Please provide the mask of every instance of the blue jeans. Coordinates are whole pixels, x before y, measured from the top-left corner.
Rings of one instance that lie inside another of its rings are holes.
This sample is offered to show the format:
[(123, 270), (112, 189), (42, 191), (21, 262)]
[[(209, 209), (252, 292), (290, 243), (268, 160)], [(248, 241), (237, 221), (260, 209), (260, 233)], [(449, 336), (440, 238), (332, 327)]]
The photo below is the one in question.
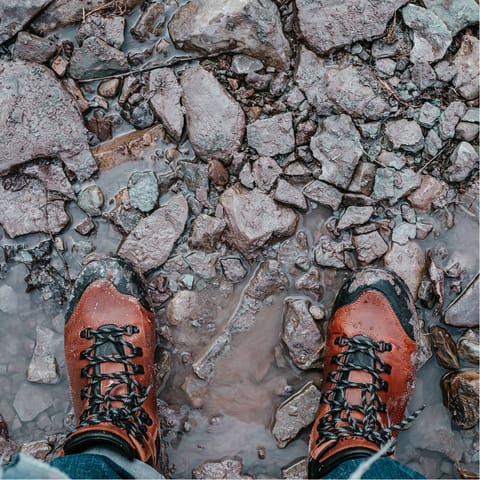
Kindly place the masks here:
[[(118, 453), (108, 452), (108, 456), (101, 454), (86, 453), (70, 455), (56, 458), (49, 465), (24, 455), (17, 456), (15, 460), (9, 465), (0, 470), (0, 478), (7, 479), (33, 478), (44, 479), (57, 479), (61, 478), (84, 479), (93, 478), (100, 479), (165, 478), (147, 465), (139, 461), (131, 461), (117, 457)], [(421, 479), (425, 477), (396, 461), (389, 458), (379, 458), (361, 478), (370, 479)], [(325, 478), (347, 479), (365, 459), (353, 459), (345, 462), (328, 474)]]

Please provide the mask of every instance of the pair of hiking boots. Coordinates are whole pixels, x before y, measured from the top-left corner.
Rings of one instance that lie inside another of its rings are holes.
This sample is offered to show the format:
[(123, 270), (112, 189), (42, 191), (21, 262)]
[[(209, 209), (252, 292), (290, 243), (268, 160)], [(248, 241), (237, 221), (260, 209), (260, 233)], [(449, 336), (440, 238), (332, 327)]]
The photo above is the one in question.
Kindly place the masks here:
[[(74, 286), (65, 325), (65, 356), (77, 428), (66, 440), (64, 454), (78, 453), (93, 445), (110, 446), (120, 451), (129, 458), (136, 458), (158, 469), (160, 434), (156, 403), (155, 380), (153, 367), (156, 338), (154, 316), (149, 304), (147, 291), (142, 278), (131, 265), (117, 258), (108, 258), (89, 263), (83, 270)], [(402, 429), (410, 419), (403, 420), (406, 405), (415, 378), (417, 345), (415, 339), (416, 312), (412, 298), (403, 281), (391, 272), (370, 268), (359, 272), (343, 286), (338, 295), (328, 327), (324, 366), (321, 401), (310, 437), (309, 454), (309, 476), (323, 476), (345, 460), (369, 456), (376, 452)]]

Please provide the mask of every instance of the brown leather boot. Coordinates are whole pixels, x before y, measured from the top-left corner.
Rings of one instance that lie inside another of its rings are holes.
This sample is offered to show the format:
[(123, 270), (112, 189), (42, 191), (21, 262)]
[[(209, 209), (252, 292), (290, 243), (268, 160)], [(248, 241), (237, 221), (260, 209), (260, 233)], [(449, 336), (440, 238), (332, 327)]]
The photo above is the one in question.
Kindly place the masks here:
[[(407, 287), (397, 275), (382, 269), (368, 268), (358, 273), (342, 287), (338, 295), (328, 327), (321, 400), (310, 438), (309, 453), (309, 478), (321, 478), (345, 460), (369, 456), (376, 452), (418, 415), (419, 411), (403, 421), (405, 409), (415, 378), (417, 345), (415, 339), (419, 327), (413, 300)], [(387, 453), (393, 456), (393, 448)]]
[(108, 258), (89, 263), (80, 274), (74, 286), (65, 325), (65, 357), (77, 428), (67, 439), (64, 449), (64, 454), (77, 453), (96, 445), (107, 446), (119, 450), (130, 459), (137, 458), (158, 469), (158, 459), (160, 440), (159, 423), (157, 414), (154, 369), (154, 355), (156, 342), (155, 323), (142, 278), (128, 263), (116, 258)]

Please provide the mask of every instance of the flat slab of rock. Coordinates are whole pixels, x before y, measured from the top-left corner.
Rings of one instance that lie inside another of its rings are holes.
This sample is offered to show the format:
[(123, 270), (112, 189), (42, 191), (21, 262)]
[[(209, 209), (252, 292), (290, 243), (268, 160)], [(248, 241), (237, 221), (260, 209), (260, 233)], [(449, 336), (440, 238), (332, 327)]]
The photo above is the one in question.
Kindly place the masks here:
[(20, 387), (15, 396), (13, 407), (22, 422), (28, 422), (34, 419), (42, 412), (51, 406), (54, 399), (53, 393), (41, 386), (24, 383)]
[(479, 276), (468, 286), (463, 294), (457, 297), (445, 310), (443, 318), (445, 323), (457, 327), (478, 327), (479, 307)]
[(161, 68), (150, 71), (148, 78), (148, 89), (149, 103), (155, 116), (162, 122), (168, 132), (175, 140), (179, 140), (183, 131), (184, 121), (183, 109), (181, 103), (182, 90), (172, 69), (166, 68)]
[(320, 401), (321, 394), (319, 389), (310, 381), (278, 407), (275, 416), (275, 422), (272, 431), (274, 437), (279, 448), (283, 448), (292, 440), (296, 437), (301, 430), (311, 424), (314, 420)]
[(22, 29), (22, 27), (26, 24), (51, 2), (53, 0), (23, 0), (20, 2), (2, 2), (0, 5), (0, 45), (13, 36)]
[(58, 334), (47, 328), (37, 326), (36, 331), (36, 337), (33, 355), (27, 370), (27, 380), (34, 383), (51, 384), (57, 384), (60, 380), (59, 366), (54, 355), (55, 347), (61, 339)]
[(271, 0), (249, 0), (227, 3), (223, 0), (197, 0), (189, 2), (177, 10), (168, 26), (170, 34), (175, 44), (182, 49), (190, 49), (209, 54), (218, 54), (224, 52), (242, 53), (260, 59), (266, 64), (287, 71), (289, 67), (290, 47), (283, 33), (282, 25), (277, 7)]
[(370, 0), (349, 0), (341, 2), (332, 2), (328, 0), (321, 0), (314, 2), (307, 0), (296, 0), (298, 24), (301, 35), (310, 48), (321, 54), (326, 53), (332, 49), (349, 45), (360, 40), (370, 40), (383, 34), (388, 22), (399, 8), (405, 4), (408, 0)]
[(478, 22), (478, 4), (473, 0), (459, 0), (455, 1), (447, 0), (425, 0), (424, 4), (427, 8), (435, 13), (445, 24), (451, 33), (453, 37), (461, 30), (470, 25), (473, 25)]
[(121, 245), (118, 254), (134, 263), (144, 272), (160, 266), (166, 262), (175, 243), (182, 233), (184, 229), (188, 214), (188, 206), (184, 196), (179, 194), (170, 199), (165, 205), (160, 207), (147, 217), (142, 219)]
[(260, 155), (271, 156), (290, 153), (295, 147), (295, 143), (292, 114), (288, 112), (263, 119), (255, 121), (247, 126), (247, 133), (248, 145), (256, 150)]
[(363, 149), (360, 140), (360, 135), (353, 123), (351, 119), (348, 115), (340, 115), (338, 116), (331, 116), (324, 120), (322, 124), (317, 130), (310, 143), (310, 148), (315, 159), (321, 164), (322, 172), (318, 179), (332, 184), (340, 188), (346, 189), (349, 185), (357, 164), (363, 153)]
[(60, 158), (69, 170), (81, 180), (87, 179), (98, 169), (88, 146), (87, 133), (74, 100), (68, 95), (50, 70), (43, 66), (17, 61), (6, 62), (0, 61), (0, 92), (4, 92), (0, 102), (0, 129), (3, 133), (0, 137), (0, 174), (6, 173), (12, 167), (40, 157), (49, 158)]
[(216, 79), (213, 74), (207, 71), (200, 66), (196, 66), (184, 71), (181, 78), (181, 85), (183, 89), (182, 101), (186, 112), (188, 137), (197, 155), (203, 160), (207, 161), (212, 158), (223, 160), (232, 156), (239, 148), (243, 139), (245, 128), (245, 116), (239, 104), (230, 96)]
[(279, 205), (272, 198), (256, 189), (248, 190), (238, 183), (224, 192), (220, 198), (219, 203), (223, 206), (230, 240), (244, 255), (252, 253), (271, 239), (291, 235), (295, 230), (298, 219), (298, 214), (290, 208)]

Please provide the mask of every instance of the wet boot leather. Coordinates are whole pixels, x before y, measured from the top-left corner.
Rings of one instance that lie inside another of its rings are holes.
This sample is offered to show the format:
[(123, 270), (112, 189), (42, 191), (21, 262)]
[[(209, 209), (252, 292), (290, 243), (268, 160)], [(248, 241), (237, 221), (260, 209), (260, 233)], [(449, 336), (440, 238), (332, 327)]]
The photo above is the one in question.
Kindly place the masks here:
[[(310, 438), (309, 451), (309, 478), (320, 478), (347, 460), (369, 456), (375, 453), (402, 429), (408, 425), (419, 412), (404, 420), (405, 408), (414, 383), (416, 368), (416, 345), (413, 326), (416, 319), (416, 310), (408, 288), (398, 276), (385, 270), (369, 268), (358, 273), (342, 287), (337, 297), (332, 316), (328, 324), (321, 400)], [(393, 449), (388, 453), (393, 456)]]
[(77, 428), (67, 439), (64, 448), (64, 454), (78, 453), (97, 444), (119, 450), (128, 458), (136, 458), (158, 469), (158, 457), (160, 438), (156, 402), (154, 367), (154, 357), (156, 338), (154, 317), (148, 302), (148, 297), (141, 277), (130, 265), (119, 259), (111, 258), (89, 263), (81, 273), (74, 286), (65, 325), (65, 355), (69, 382)]

